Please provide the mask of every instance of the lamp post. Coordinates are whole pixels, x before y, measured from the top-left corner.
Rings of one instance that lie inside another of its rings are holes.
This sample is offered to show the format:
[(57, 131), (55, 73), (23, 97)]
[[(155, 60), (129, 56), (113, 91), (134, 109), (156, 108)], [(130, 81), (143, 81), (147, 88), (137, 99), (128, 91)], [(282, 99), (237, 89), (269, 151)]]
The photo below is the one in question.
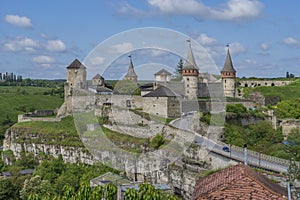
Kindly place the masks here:
[(259, 168), (261, 165), (261, 154), (264, 147), (263, 145), (262, 145), (259, 151)]
[(247, 144), (244, 144), (244, 165), (247, 165)]

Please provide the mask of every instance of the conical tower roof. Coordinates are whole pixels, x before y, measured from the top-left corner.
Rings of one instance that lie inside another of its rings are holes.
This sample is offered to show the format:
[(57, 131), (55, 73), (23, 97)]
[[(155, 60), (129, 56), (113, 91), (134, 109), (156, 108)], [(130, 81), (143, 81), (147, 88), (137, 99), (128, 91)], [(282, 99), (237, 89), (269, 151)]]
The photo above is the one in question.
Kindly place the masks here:
[(226, 59), (224, 65), (223, 70), (222, 68), (221, 72), (236, 72), (236, 71), (233, 66), (230, 53), (229, 49), (228, 47)]
[(135, 73), (133, 64), (132, 60), (132, 56), (128, 56), (130, 57), (130, 62), (127, 74), (126, 73), (125, 77), (137, 77), (136, 73)]
[(185, 64), (184, 63), (183, 69), (197, 69), (198, 71), (198, 68), (196, 64), (195, 60), (191, 46), (191, 42), (189, 40), (189, 48)]

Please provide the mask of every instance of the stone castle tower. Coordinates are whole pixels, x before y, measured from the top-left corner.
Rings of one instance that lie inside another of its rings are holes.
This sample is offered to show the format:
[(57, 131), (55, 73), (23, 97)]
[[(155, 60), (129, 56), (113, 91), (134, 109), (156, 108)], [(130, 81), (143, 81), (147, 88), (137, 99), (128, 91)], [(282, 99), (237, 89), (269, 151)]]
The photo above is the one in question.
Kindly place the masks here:
[(72, 114), (72, 94), (74, 89), (86, 89), (88, 88), (86, 80), (86, 67), (77, 59), (75, 59), (67, 68), (67, 80), (64, 85), (64, 103), (59, 110), (57, 115), (59, 116), (63, 116)]
[(188, 99), (197, 99), (198, 95), (198, 81), (199, 71), (195, 61), (191, 46), (191, 42), (189, 40), (189, 48), (187, 56), (186, 61), (182, 69), (182, 73), (183, 81), (184, 85), (185, 95)]
[(129, 80), (136, 84), (137, 84), (137, 76), (135, 72), (132, 60), (132, 56), (130, 54), (129, 58), (130, 56), (130, 62), (127, 74), (125, 75), (124, 80)]
[(221, 71), (221, 76), (223, 87), (224, 95), (227, 97), (235, 97), (236, 95), (236, 82), (235, 84), (236, 76), (236, 71), (233, 66), (229, 49), (229, 47), (227, 51), (227, 56), (225, 61), (223, 69)]

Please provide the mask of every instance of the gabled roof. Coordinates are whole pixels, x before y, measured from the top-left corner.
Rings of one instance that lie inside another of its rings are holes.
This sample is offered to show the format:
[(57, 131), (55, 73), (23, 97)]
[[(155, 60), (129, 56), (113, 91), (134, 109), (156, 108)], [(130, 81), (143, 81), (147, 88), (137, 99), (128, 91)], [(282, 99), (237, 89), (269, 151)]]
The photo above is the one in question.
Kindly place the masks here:
[(161, 69), (161, 70), (155, 73), (154, 75), (160, 75), (164, 74), (169, 75), (173, 75), (171, 73), (164, 69)]
[(194, 56), (192, 51), (191, 44), (189, 44), (189, 48), (185, 64), (184, 63), (183, 69), (197, 69), (198, 71), (198, 68), (196, 64)]
[(96, 74), (92, 79), (104, 79), (100, 74)]
[(179, 95), (175, 93), (168, 88), (163, 86), (160, 86), (160, 87), (153, 91), (148, 93), (142, 97), (175, 97), (179, 96)]
[(87, 68), (77, 59), (76, 59), (66, 68), (69, 69), (78, 69), (84, 67), (82, 68)]
[(255, 171), (248, 166), (241, 164), (237, 164), (239, 165), (232, 166), (228, 168), (210, 175), (198, 180), (196, 184), (192, 198), (192, 200), (213, 199), (239, 199), (241, 196), (244, 199), (286, 199), (287, 193), (286, 189), (277, 184), (273, 182), (263, 175)]
[(236, 71), (233, 66), (230, 53), (228, 48), (227, 53), (227, 54), (223, 69), (222, 68), (221, 72), (236, 72)]
[(131, 55), (130, 58), (130, 62), (127, 74), (126, 73), (125, 77), (137, 77), (136, 73), (135, 73), (133, 64)]

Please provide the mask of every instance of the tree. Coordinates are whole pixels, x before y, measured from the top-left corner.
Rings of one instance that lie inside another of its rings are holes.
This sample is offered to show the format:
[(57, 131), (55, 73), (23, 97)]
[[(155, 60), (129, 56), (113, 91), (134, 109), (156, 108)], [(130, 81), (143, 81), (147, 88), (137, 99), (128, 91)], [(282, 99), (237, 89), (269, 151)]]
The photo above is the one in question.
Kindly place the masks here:
[(139, 90), (136, 84), (129, 80), (121, 80), (117, 82), (114, 88), (114, 92), (115, 92), (119, 94), (123, 94), (134, 95), (139, 93)]
[(0, 200), (15, 199), (19, 199), (18, 196), (19, 196), (18, 192), (18, 188), (16, 188), (16, 186), (12, 183), (10, 179), (3, 179), (1, 180), (0, 181)]
[(24, 185), (21, 191), (20, 190), (20, 195), (21, 199), (27, 200), (30, 197), (34, 199), (35, 199), (38, 197), (44, 198), (53, 196), (54, 194), (54, 190), (49, 181), (47, 180), (42, 180), (40, 176), (37, 175), (29, 179), (26, 179), (24, 183)]
[(183, 61), (184, 60), (180, 59), (176, 67), (175, 76), (176, 74), (175, 80), (181, 80), (182, 79), (182, 75)]
[(144, 199), (151, 200), (164, 200), (166, 199), (170, 200), (174, 200), (178, 199), (173, 195), (168, 193), (165, 193), (157, 188), (156, 190), (154, 186), (150, 184), (144, 183), (139, 186), (139, 190), (137, 191), (134, 189), (130, 188), (125, 191), (125, 199), (128, 200), (146, 200)]

